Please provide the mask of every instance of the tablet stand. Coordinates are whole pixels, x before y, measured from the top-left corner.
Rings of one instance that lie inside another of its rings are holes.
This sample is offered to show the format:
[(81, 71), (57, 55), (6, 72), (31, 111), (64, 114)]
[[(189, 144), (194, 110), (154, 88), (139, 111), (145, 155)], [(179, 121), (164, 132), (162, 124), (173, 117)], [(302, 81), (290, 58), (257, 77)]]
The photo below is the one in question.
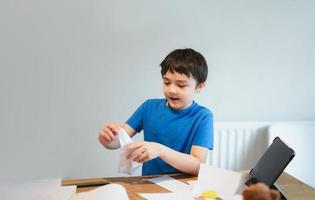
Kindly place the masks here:
[(269, 188), (277, 190), (280, 194), (280, 199), (283, 200), (287, 200), (287, 199), (284, 194), (282, 189), (281, 188), (278, 184), (275, 183)]
[[(273, 184), (268, 188), (276, 190), (280, 193), (280, 199), (283, 200), (287, 200), (287, 199), (284, 194), (283, 190), (281, 188), (278, 184), (275, 183)], [(249, 186), (253, 184), (254, 184), (261, 182), (256, 179), (257, 178), (252, 177), (244, 184), (248, 186)]]

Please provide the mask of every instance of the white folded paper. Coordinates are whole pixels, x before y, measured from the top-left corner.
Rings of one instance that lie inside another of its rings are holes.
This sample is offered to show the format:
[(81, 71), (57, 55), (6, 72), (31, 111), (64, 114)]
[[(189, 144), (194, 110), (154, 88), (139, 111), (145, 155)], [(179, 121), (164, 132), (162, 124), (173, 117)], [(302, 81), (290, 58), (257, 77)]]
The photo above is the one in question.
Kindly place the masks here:
[(238, 172), (223, 169), (208, 165), (202, 164), (201, 163), (197, 181), (194, 186), (193, 193), (194, 191), (194, 196), (197, 197), (201, 195), (201, 193), (210, 190), (217, 192), (217, 193), (221, 198), (225, 199), (229, 199), (236, 195), (238, 191), (242, 184), (243, 178), (242, 174)]
[(133, 161), (131, 159), (127, 159), (127, 156), (126, 147), (130, 144), (134, 142), (125, 131), (122, 127), (118, 132), (121, 150), (121, 153), (119, 163), (118, 171), (119, 173), (131, 175), (132, 174), (141, 166), (141, 164)]

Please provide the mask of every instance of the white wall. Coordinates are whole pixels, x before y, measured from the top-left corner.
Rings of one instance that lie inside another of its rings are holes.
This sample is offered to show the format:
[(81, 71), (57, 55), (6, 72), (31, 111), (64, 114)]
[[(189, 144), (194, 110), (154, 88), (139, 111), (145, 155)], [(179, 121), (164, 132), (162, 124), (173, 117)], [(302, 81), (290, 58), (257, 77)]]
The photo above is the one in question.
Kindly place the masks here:
[(109, 121), (124, 122), (140, 103), (147, 98), (162, 97), (160, 72), (158, 65), (167, 53), (176, 48), (191, 47), (203, 53), (208, 61), (210, 71), (207, 89), (198, 97), (197, 102), (210, 108), (215, 114), (215, 121), (254, 121), (301, 120), (310, 121), (315, 119), (314, 67), (315, 59), (315, 38), (314, 14), (315, 1), (272, 0), (262, 1), (175, 1), (129, 1), (37, 0), (1, 0), (0, 6), (0, 179), (25, 179), (59, 177), (72, 178), (110, 176), (116, 176), (118, 152), (105, 150), (98, 144), (97, 135), (102, 123)]

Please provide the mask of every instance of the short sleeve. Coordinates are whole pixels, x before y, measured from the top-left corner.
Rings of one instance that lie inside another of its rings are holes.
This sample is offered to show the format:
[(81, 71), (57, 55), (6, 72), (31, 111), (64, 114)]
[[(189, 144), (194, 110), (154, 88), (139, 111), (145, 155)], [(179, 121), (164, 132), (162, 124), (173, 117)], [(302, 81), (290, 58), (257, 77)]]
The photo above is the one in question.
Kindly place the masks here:
[(145, 106), (147, 102), (146, 100), (145, 102), (140, 105), (127, 121), (126, 123), (131, 127), (137, 132), (140, 132), (143, 128), (143, 117), (145, 110)]
[(192, 143), (192, 145), (201, 146), (207, 148), (211, 150), (213, 149), (213, 132), (214, 134), (213, 127), (213, 117), (212, 113), (208, 110), (207, 111), (205, 114), (205, 115), (200, 122), (196, 131), (196, 133)]

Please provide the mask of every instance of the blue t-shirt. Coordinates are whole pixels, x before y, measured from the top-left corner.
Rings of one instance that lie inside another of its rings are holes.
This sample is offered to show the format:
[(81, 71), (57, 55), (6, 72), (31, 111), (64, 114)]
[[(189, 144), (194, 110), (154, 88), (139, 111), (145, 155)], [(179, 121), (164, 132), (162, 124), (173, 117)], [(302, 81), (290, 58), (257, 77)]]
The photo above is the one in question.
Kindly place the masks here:
[[(174, 110), (167, 106), (167, 99), (149, 99), (142, 104), (127, 121), (128, 125), (138, 132), (143, 130), (144, 134), (144, 140), (150, 142), (157, 142), (179, 152), (189, 154), (192, 146), (193, 145), (204, 147), (209, 149), (213, 149), (213, 117), (211, 112), (206, 108), (201, 106), (194, 102), (192, 105), (185, 109), (181, 110)], [(159, 158), (154, 159), (144, 163), (142, 169), (142, 175), (168, 174), (169, 173), (179, 173), (180, 171), (165, 162)]]

